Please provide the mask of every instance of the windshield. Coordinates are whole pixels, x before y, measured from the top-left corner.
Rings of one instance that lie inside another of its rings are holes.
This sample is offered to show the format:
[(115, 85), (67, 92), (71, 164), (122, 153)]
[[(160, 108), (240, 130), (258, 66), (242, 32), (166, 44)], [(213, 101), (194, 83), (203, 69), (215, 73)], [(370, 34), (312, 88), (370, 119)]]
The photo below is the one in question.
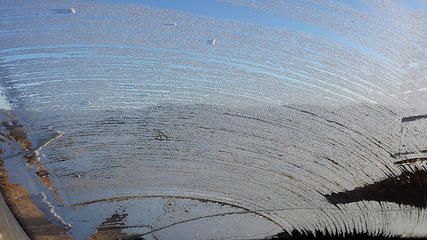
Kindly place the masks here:
[(426, 237), (427, 152), (426, 9), (426, 1), (328, 1), (324, 0), (290, 1), (275, 0), (97, 1), (25, 1), (5, 0), (0, 3), (0, 17), (1, 140), (1, 187), (5, 200), (28, 236), (33, 239), (227, 239), (285, 238), (302, 234), (326, 235), (365, 234), (371, 236)]

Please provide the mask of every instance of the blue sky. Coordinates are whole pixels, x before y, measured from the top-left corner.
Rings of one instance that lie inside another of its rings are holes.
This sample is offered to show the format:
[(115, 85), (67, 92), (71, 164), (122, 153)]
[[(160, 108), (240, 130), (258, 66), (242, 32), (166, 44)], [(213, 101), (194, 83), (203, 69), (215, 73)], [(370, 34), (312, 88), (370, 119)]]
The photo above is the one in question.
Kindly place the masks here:
[[(261, 26), (278, 30), (291, 29), (307, 33), (311, 35), (324, 37), (333, 41), (338, 42), (352, 48), (355, 48), (363, 52), (370, 54), (375, 54), (367, 49), (365, 49), (357, 42), (348, 39), (320, 27), (312, 26), (308, 24), (294, 19), (276, 15), (250, 8), (235, 6), (231, 4), (214, 0), (141, 0), (137, 1), (133, 0), (88, 0), (95, 2), (121, 3), (138, 4), (156, 8), (169, 9), (181, 12), (185, 12), (205, 16), (237, 21)], [(359, 0), (338, 0), (335, 2), (341, 2), (346, 5), (348, 5), (352, 8), (366, 12), (370, 11), (366, 4)], [(427, 4), (422, 2), (422, 0), (396, 0), (396, 2), (410, 8), (425, 8)]]
[[(361, 49), (360, 44), (349, 40), (328, 31), (328, 30), (313, 26), (297, 20), (264, 12), (254, 9), (236, 6), (231, 4), (214, 0), (182, 0), (178, 1), (174, 0), (142, 0), (138, 1), (126, 0), (88, 0), (94, 2), (122, 3), (137, 4), (157, 8), (167, 9), (205, 16), (237, 21), (252, 24), (258, 25), (269, 28), (278, 30), (291, 29), (307, 33), (312, 35), (325, 37), (329, 39), (351, 47)], [(351, 7), (359, 10), (366, 11), (367, 9), (366, 5), (358, 0), (356, 1), (351, 1)], [(349, 3), (347, 1), (341, 0), (343, 2)]]
[[(230, 4), (214, 0), (136, 0), (88, 0), (95, 2), (124, 3), (139, 4), (157, 8), (169, 9), (214, 17), (229, 19), (271, 27), (275, 28), (283, 26), (283, 21), (277, 21), (279, 20), (278, 16), (260, 13), (259, 11), (233, 6)], [(413, 8), (421, 8), (426, 9), (426, 2), (421, 0), (396, 0), (394, 1), (406, 7)], [(365, 11), (369, 8), (360, 0), (338, 0), (335, 2), (341, 2), (355, 9)]]

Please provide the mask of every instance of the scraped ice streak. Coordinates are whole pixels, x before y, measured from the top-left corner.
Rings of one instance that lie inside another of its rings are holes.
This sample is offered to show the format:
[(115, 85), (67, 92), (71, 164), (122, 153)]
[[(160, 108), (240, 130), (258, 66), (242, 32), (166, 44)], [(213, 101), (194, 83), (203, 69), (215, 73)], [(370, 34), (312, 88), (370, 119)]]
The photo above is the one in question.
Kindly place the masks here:
[[(278, 16), (285, 27), (277, 29), (219, 18), (134, 5), (55, 1), (24, 2), (4, 0), (0, 8), (0, 76), (8, 98), (34, 143), (57, 130), (66, 133), (42, 149), (42, 162), (65, 202), (56, 204), (52, 192), (45, 193), (57, 213), (71, 227), (70, 235), (84, 240), (120, 209), (126, 209), (125, 222), (115, 226), (125, 232), (146, 237), (193, 239), (230, 237), (243, 238), (270, 236), (285, 230), (327, 230), (332, 233), (361, 232), (422, 236), (427, 234), (426, 209), (384, 201), (362, 201), (337, 205), (330, 204), (324, 196), (331, 193), (347, 191), (399, 175), (406, 169), (425, 168), (425, 161), (402, 166), (394, 163), (409, 158), (407, 151), (420, 158), (426, 154), (426, 118), (404, 123), (401, 118), (426, 114), (425, 11), (382, 1), (365, 1), (351, 7), (337, 2), (316, 0), (303, 2), (223, 0), (224, 7), (236, 6)], [(292, 20), (301, 24), (301, 29), (286, 28), (286, 23)]]

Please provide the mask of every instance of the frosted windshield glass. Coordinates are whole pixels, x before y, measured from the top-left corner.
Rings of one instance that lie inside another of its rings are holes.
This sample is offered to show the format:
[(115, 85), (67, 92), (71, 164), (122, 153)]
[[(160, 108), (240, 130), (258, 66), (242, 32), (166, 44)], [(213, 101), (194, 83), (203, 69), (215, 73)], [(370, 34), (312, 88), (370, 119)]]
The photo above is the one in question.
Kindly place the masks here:
[[(319, 232), (330, 234), (360, 233), (389, 236), (427, 236), (426, 186), (427, 142), (426, 1), (323, 1), (240, 0), (174, 1), (25, 1), (5, 0), (0, 3), (0, 27), (1, 131), (2, 187), (4, 197), (11, 200), (19, 187), (22, 197), (12, 209), (31, 238), (49, 235), (63, 239), (259, 239), (293, 235), (297, 232)], [(45, 225), (34, 228), (35, 213)], [(25, 212), (19, 203), (31, 205), (33, 211)]]

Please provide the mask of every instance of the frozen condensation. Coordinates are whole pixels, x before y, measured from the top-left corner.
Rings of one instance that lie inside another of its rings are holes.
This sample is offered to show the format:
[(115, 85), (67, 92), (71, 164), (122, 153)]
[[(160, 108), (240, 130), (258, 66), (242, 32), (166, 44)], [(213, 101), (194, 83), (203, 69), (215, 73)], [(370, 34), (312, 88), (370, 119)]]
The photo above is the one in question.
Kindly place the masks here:
[[(41, 160), (57, 191), (41, 185), (32, 190), (35, 195), (44, 192), (56, 213), (72, 226), (69, 234), (77, 239), (85, 239), (98, 230), (111, 227), (106, 219), (122, 216), (114, 226), (126, 233), (155, 239), (260, 238), (291, 230), (324, 231), (338, 234), (351, 231), (390, 235), (427, 236), (427, 210), (423, 208), (387, 201), (363, 201), (334, 205), (325, 198), (327, 194), (343, 192), (398, 176), (405, 171), (425, 170), (427, 160), (426, 25), (425, 3), (405, 6), (393, 1), (338, 1), (222, 0), (215, 3), (228, 8), (274, 17), (284, 26), (270, 26), (261, 20), (257, 23), (142, 5), (99, 3), (79, 1), (38, 1), (34, 2), (5, 0), (0, 5), (0, 77), (7, 99), (35, 146), (58, 131), (65, 133), (40, 149)], [(28, 169), (22, 161), (16, 161), (17, 168)]]

